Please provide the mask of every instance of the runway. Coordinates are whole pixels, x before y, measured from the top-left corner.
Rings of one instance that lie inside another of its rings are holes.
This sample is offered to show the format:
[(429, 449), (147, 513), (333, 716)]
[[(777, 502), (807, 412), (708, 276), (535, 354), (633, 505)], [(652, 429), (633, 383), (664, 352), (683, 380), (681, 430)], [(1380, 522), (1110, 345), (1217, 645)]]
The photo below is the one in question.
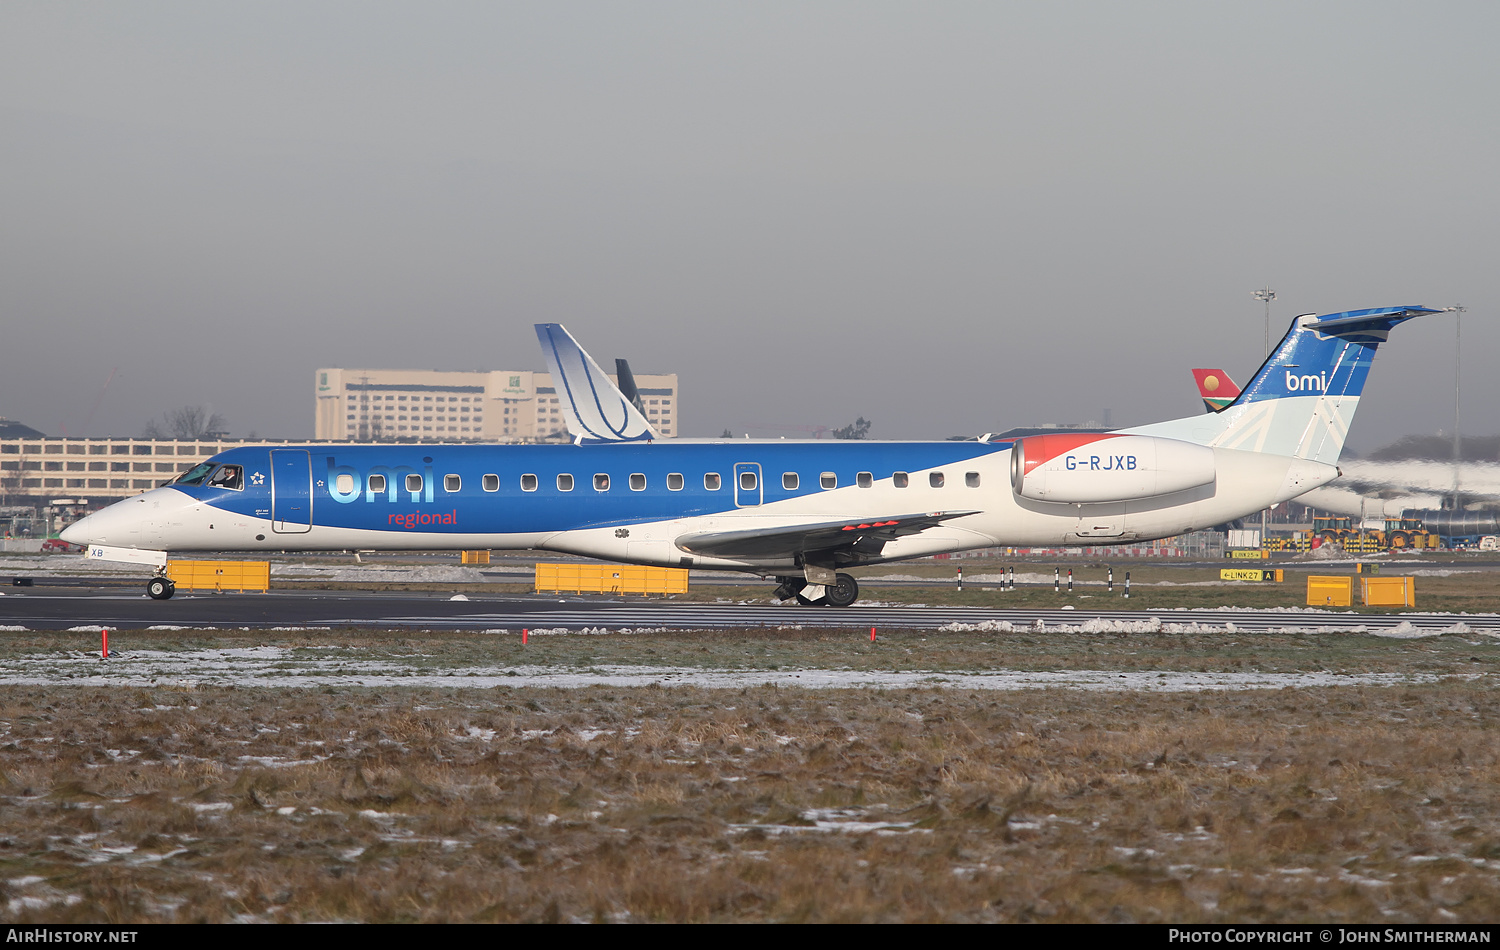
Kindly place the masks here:
[(446, 595), (382, 592), (275, 591), (263, 594), (180, 593), (169, 601), (153, 601), (140, 592), (97, 588), (10, 588), (0, 598), (0, 631), (118, 628), (335, 628), (576, 630), (854, 628), (988, 630), (992, 631), (1047, 630), (1094, 632), (1189, 632), (1199, 629), (1377, 633), (1396, 637), (1473, 632), (1500, 636), (1500, 615), (1436, 613), (1369, 614), (1308, 608), (1258, 609), (1182, 609), (1153, 611), (1094, 609), (1022, 609), (889, 605), (870, 600), (845, 609), (738, 603), (693, 603), (594, 596), (516, 595), (472, 595), (462, 600)]

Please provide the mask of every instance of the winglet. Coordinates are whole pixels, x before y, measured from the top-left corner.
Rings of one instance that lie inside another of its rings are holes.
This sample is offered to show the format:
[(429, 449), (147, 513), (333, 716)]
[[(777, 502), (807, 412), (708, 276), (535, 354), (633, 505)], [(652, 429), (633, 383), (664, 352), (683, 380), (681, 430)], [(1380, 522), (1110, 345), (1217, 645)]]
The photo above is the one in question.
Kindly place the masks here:
[(579, 443), (647, 441), (658, 439), (658, 433), (561, 324), (536, 324), (535, 329), (559, 396), (559, 401), (568, 429)]

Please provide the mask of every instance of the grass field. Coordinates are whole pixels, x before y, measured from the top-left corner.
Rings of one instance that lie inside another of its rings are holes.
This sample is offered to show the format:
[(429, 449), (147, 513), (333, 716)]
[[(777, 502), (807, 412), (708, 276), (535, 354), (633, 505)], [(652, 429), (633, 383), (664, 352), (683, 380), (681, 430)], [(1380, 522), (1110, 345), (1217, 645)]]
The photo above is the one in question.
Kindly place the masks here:
[(1493, 687), (1500, 641), (1470, 634), (1400, 641), (1364, 635), (883, 633), (876, 645), (846, 631), (649, 632), (519, 637), (465, 633), (124, 631), (112, 634), (112, 647), (132, 656), (218, 655), (229, 670), (245, 647), (277, 647), (287, 667), (360, 659), (451, 675), (482, 665), (584, 670), (607, 666), (715, 670), (1068, 670), (1377, 673), (1413, 679), (1396, 685), (1162, 693), (1137, 689), (1075, 690), (704, 688), (698, 686), (474, 688), (402, 686), (399, 672), (377, 687), (250, 688), (243, 685), (72, 686), (95, 634), (6, 633), (0, 641), (0, 665), (51, 663), (55, 682), (0, 686), (0, 899), (8, 922), (289, 921), (987, 921), (1486, 922), (1500, 917), (1500, 700)]

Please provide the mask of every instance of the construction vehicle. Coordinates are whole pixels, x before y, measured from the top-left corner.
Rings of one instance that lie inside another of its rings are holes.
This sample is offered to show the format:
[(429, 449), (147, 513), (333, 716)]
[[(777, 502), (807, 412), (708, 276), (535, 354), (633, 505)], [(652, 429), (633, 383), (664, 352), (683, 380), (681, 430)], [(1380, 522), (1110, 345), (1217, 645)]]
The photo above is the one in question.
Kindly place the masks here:
[(1353, 519), (1345, 516), (1314, 516), (1309, 536), (1337, 542), (1351, 553), (1368, 553), (1381, 550), (1436, 549), (1440, 546), (1439, 536), (1427, 530), (1419, 519), (1411, 518), (1385, 519), (1383, 528), (1364, 528)]
[(1398, 519), (1388, 519), (1384, 522), (1388, 548), (1392, 550), (1414, 549), (1418, 550), (1429, 549), (1438, 549), (1440, 545), (1440, 535), (1429, 530), (1420, 519), (1403, 517)]

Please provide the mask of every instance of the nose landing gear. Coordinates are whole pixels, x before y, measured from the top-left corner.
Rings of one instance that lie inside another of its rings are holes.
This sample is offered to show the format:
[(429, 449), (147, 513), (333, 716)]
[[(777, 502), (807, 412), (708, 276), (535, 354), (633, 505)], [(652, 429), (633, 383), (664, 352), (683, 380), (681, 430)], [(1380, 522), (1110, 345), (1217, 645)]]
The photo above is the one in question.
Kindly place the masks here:
[(164, 600), (169, 599), (175, 594), (175, 585), (169, 578), (162, 576), (155, 576), (147, 584), (148, 596), (156, 600)]

